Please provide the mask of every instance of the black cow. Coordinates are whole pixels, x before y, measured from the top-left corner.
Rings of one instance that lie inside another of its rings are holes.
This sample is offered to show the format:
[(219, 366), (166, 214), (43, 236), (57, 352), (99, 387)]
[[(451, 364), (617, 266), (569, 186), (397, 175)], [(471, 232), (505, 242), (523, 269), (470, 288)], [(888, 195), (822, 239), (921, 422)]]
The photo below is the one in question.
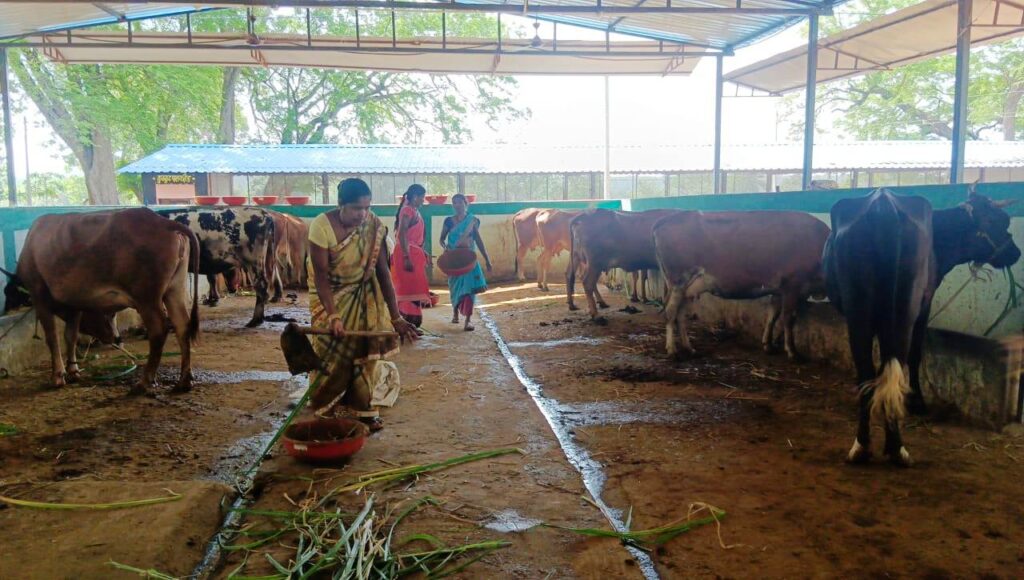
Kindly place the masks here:
[[(919, 369), (932, 299), (944, 276), (956, 265), (969, 262), (986, 263), (998, 268), (1010, 267), (1021, 256), (1008, 231), (1010, 219), (1001, 208), (1008, 204), (971, 193), (967, 201), (955, 208), (933, 212), (929, 201), (919, 197), (895, 195), (887, 190), (878, 190), (866, 197), (840, 200), (831, 209), (832, 232), (825, 247), (823, 259), (829, 299), (846, 318), (850, 345), (860, 386), (858, 433), (847, 460), (862, 463), (870, 458), (870, 422), (873, 417), (884, 424), (886, 435), (884, 452), (896, 465), (907, 466), (912, 462), (902, 442), (898, 424), (906, 412), (908, 394), (910, 411), (921, 414), (925, 408), (919, 380)], [(877, 371), (873, 357), (873, 341), (878, 338), (882, 369)]]
[(248, 273), (252, 281), (257, 297), (253, 316), (246, 327), (255, 327), (263, 323), (265, 307), (269, 297), (269, 290), (276, 264), (273, 248), (275, 228), (273, 218), (269, 212), (256, 208), (227, 208), (215, 209), (159, 210), (161, 215), (185, 225), (197, 235), (200, 245), (200, 273), (207, 276), (210, 288), (207, 304), (214, 306), (220, 301), (215, 276), (238, 267)]

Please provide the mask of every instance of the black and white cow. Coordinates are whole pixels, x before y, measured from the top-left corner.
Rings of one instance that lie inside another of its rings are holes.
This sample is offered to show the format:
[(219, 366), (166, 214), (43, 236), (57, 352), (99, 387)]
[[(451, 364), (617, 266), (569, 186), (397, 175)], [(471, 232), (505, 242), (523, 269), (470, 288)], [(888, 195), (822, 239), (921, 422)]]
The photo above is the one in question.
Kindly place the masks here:
[(199, 273), (207, 276), (210, 286), (208, 304), (215, 307), (220, 298), (217, 290), (216, 275), (238, 268), (248, 273), (253, 283), (257, 298), (253, 316), (246, 327), (254, 327), (263, 324), (265, 307), (269, 297), (269, 290), (275, 266), (274, 245), (274, 220), (270, 213), (258, 208), (196, 209), (160, 210), (161, 215), (185, 225), (197, 235), (200, 246), (200, 258)]

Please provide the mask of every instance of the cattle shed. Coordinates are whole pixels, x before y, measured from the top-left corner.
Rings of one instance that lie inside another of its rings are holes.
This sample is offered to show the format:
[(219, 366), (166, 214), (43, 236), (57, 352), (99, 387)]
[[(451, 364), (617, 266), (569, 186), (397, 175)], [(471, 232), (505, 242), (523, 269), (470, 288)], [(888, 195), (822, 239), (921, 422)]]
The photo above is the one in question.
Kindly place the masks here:
[[(664, 197), (713, 193), (713, 145), (642, 146), (613, 146), (610, 150), (610, 193), (604, 195), (604, 148), (595, 146), (479, 145), (417, 146), (377, 145), (209, 145), (174, 144), (121, 168), (120, 173), (141, 175), (146, 204), (191, 203), (196, 196), (308, 196), (318, 203), (331, 203), (338, 181), (352, 175), (366, 179), (379, 199), (387, 201), (401, 195), (411, 183), (423, 183), (431, 194), (471, 193), (480, 202), (530, 201)], [(938, 141), (881, 141), (817, 144), (816, 186), (848, 188), (938, 184), (948, 182), (947, 146)], [(722, 176), (726, 193), (750, 193), (800, 190), (801, 145), (797, 143), (731, 144), (723, 146)], [(967, 143), (966, 176), (967, 182), (1003, 182), (1024, 180), (1024, 143), (976, 141)]]
[[(245, 290), (199, 310), (203, 335), (193, 352), (194, 389), (172, 394), (179, 354), (163, 348), (165, 362), (148, 397), (125, 395), (153, 334), (143, 337), (129, 308), (122, 348), (81, 342), (82, 382), (56, 388), (32, 309), (0, 318), (0, 578), (254, 578), (341, 576), (353, 568), (370, 577), (568, 578), (813, 577), (1015, 577), (1024, 527), (1024, 433), (1021, 390), (1024, 262), (996, 272), (959, 265), (937, 291), (927, 333), (922, 383), (931, 414), (903, 420), (904, 441), (918, 463), (906, 471), (876, 460), (863, 467), (844, 464), (855, 427), (857, 396), (844, 323), (832, 305), (812, 297), (796, 321), (797, 349), (807, 360), (789, 360), (759, 348), (770, 299), (727, 301), (707, 294), (691, 306), (697, 355), (679, 361), (665, 356), (665, 321), (658, 304), (628, 303), (626, 271), (607, 272), (605, 324), (567, 309), (564, 284), (547, 292), (513, 279), (518, 265), (532, 278), (537, 248), (519, 265), (513, 216), (524, 209), (800, 211), (826, 223), (834, 203), (890, 184), (897, 195), (921, 195), (935, 208), (965, 212), (969, 191), (1007, 202), (994, 228), (1024, 243), (1024, 181), (1015, 144), (964, 143), (969, 47), (994, 37), (1021, 10), (1013, 1), (928, 0), (921, 27), (910, 27), (893, 55), (869, 53), (856, 41), (819, 47), (818, 20), (838, 3), (821, 0), (544, 0), (518, 1), (264, 0), (117, 2), (0, 0), (0, 47), (34, 48), (58, 62), (310, 67), (476, 74), (688, 74), (701, 61), (716, 66), (716, 140), (705, 147), (486, 148), (173, 146), (127, 169), (146, 176), (147, 202), (233, 194), (307, 194), (321, 204), (267, 207), (309, 221), (330, 208), (330, 191), (342, 176), (367, 176), (377, 194), (372, 210), (391, 229), (397, 208), (390, 197), (414, 181), (425, 181), (433, 194), (477, 194), (472, 209), (493, 263), (474, 313), (475, 329), (452, 324), (452, 293), (439, 269), (427, 269), (440, 307), (423, 310), (423, 337), (389, 357), (399, 374), (375, 365), (373, 394), (388, 392), (400, 376), (400, 399), (381, 404), (385, 426), (344, 462), (307, 464), (290, 455), (338, 436), (295, 430), (275, 444), (315, 383), (283, 369), (285, 323), (313, 324), (308, 293), (297, 287), (269, 309), (263, 326), (247, 328), (254, 298)], [(797, 144), (739, 146), (720, 142), (726, 64), (736, 50), (806, 20), (808, 48), (773, 73), (812, 88), (822, 70), (888, 68), (954, 47), (958, 55), (954, 138), (950, 142), (814, 145), (815, 90), (806, 91), (804, 139)], [(0, 262), (14, 270), (31, 226), (42, 216), (111, 208), (0, 207)], [(470, 39), (453, 36), (451, 24), (465, 13), (495, 14), (496, 33)], [(424, 253), (436, 256), (449, 205), (423, 206)], [(516, 15), (551, 25), (550, 34), (508, 38), (500, 22)], [(438, 30), (422, 38), (402, 37), (399, 24), (408, 14), (431, 19)], [(205, 18), (234, 10), (240, 29), (212, 32)], [(576, 26), (596, 30), (603, 40), (575, 42), (563, 32)], [(288, 18), (289, 34), (262, 34), (266, 18)], [(347, 27), (326, 33), (321, 18), (344, 13)], [(55, 242), (48, 249), (72, 262), (76, 250)], [(873, 35), (871, 45), (888, 43), (883, 18)], [(367, 35), (369, 21), (389, 25), (383, 36)], [(552, 281), (568, 269), (564, 253), (553, 266)], [(661, 297), (661, 277), (654, 273), (647, 294)], [(224, 223), (230, 208), (197, 223)], [(369, 370), (371, 356), (353, 366)]]

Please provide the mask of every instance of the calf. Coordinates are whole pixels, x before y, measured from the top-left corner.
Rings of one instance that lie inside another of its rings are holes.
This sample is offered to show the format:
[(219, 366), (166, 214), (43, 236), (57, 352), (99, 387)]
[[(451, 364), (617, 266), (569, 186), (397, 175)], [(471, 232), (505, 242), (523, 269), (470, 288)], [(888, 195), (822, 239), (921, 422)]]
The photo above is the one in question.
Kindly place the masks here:
[(274, 291), (270, 302), (279, 302), (283, 295), (284, 287), (303, 287), (305, 280), (305, 262), (307, 253), (308, 233), (308, 227), (303, 220), (294, 216), (268, 210), (274, 221), (274, 248), (276, 267), (273, 273), (273, 281)]
[(766, 351), (772, 348), (775, 321), (782, 317), (785, 351), (790, 358), (797, 358), (793, 333), (798, 308), (810, 294), (825, 290), (821, 268), (821, 253), (830, 229), (811, 215), (798, 212), (713, 212), (685, 211), (657, 221), (653, 235), (658, 263), (670, 289), (666, 307), (666, 349), (670, 355), (677, 356), (676, 333), (684, 351), (692, 354), (694, 350), (688, 338), (686, 324), (686, 304), (706, 292), (726, 299), (751, 299), (772, 296), (772, 305), (761, 340)]
[(162, 210), (158, 213), (189, 228), (198, 238), (200, 246), (199, 273), (206, 275), (210, 286), (208, 302), (213, 307), (220, 301), (215, 275), (225, 273), (234, 268), (241, 269), (250, 275), (257, 297), (253, 317), (246, 326), (255, 327), (263, 323), (265, 306), (269, 298), (269, 290), (276, 264), (273, 248), (275, 230), (273, 217), (266, 210), (255, 208), (227, 208), (223, 209), (202, 209)]
[(600, 323), (605, 321), (598, 317), (597, 306), (608, 308), (597, 291), (597, 283), (602, 273), (616, 267), (629, 272), (658, 268), (652, 233), (654, 225), (658, 220), (674, 214), (678, 210), (656, 210), (641, 212), (620, 212), (602, 209), (585, 211), (571, 220), (571, 261), (567, 274), (567, 299), (570, 310), (577, 310), (573, 297), (577, 268), (583, 271), (582, 280), (591, 318)]
[[(1021, 255), (1008, 232), (1010, 218), (1001, 208), (1005, 204), (971, 193), (967, 201), (956, 208), (933, 212), (929, 201), (917, 196), (898, 196), (882, 188), (865, 197), (840, 200), (831, 209), (832, 230), (823, 255), (829, 301), (845, 316), (860, 392), (857, 436), (846, 460), (856, 464), (870, 459), (870, 420), (882, 422), (886, 433), (884, 452), (895, 465), (908, 466), (912, 460), (901, 439), (900, 422), (906, 413), (908, 393), (912, 412), (925, 411), (918, 373), (932, 299), (943, 277), (958, 264), (970, 262), (986, 263), (999, 268), (1011, 266)], [(877, 337), (881, 359), (881, 370), (877, 371), (872, 351)]]
[[(114, 340), (112, 317), (119, 310), (134, 308), (139, 312), (148, 335), (150, 346), (148, 358), (140, 380), (131, 391), (140, 394), (153, 384), (170, 324), (174, 329), (181, 351), (181, 375), (175, 391), (188, 391), (191, 387), (190, 347), (199, 333), (198, 292), (198, 273), (193, 274), (193, 298), (190, 316), (188, 304), (188, 271), (197, 272), (200, 251), (197, 237), (184, 226), (164, 219), (147, 208), (41, 216), (29, 231), (14, 274), (5, 289), (6, 310), (28, 305), (34, 306), (51, 354), (52, 382), (57, 387), (78, 380), (80, 374), (75, 347), (83, 317), (91, 324), (85, 328), (105, 340)], [(65, 339), (69, 359), (65, 368), (56, 331), (55, 315), (65, 320)]]

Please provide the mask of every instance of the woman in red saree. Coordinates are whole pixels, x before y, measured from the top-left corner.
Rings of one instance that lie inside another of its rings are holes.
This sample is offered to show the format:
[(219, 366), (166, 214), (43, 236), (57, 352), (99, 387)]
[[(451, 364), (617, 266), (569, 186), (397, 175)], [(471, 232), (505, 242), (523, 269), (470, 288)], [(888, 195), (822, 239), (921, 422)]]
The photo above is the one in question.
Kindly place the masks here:
[(400, 313), (409, 322), (418, 327), (422, 324), (422, 305), (430, 303), (429, 288), (426, 271), (429, 260), (423, 247), (425, 236), (425, 222), (418, 209), (424, 202), (426, 191), (424, 187), (414, 183), (404, 194), (399, 209), (395, 225), (398, 243), (391, 260), (391, 271)]

